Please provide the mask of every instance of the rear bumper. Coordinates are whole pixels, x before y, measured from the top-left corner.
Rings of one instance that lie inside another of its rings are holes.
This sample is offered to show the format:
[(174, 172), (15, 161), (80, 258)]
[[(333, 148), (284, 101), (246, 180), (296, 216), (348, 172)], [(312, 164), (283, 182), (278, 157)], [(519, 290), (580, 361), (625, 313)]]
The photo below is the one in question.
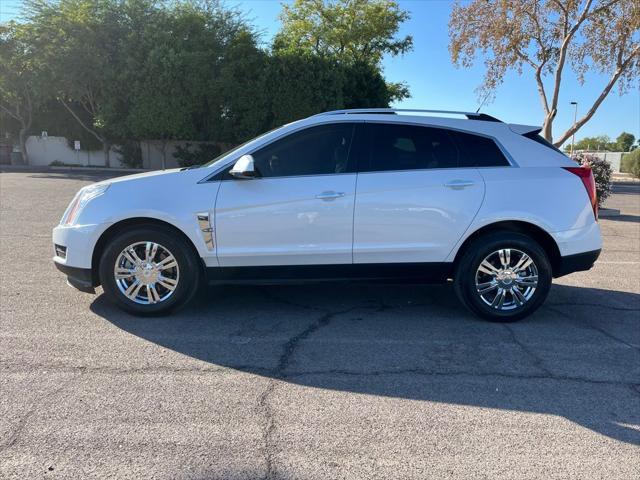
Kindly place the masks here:
[(601, 249), (596, 250), (570, 255), (560, 257), (559, 262), (553, 273), (556, 278), (575, 272), (590, 270), (601, 253)]
[(95, 286), (91, 269), (88, 269), (68, 266), (54, 261), (56, 268), (67, 275), (67, 281), (69, 285), (85, 293), (95, 293)]

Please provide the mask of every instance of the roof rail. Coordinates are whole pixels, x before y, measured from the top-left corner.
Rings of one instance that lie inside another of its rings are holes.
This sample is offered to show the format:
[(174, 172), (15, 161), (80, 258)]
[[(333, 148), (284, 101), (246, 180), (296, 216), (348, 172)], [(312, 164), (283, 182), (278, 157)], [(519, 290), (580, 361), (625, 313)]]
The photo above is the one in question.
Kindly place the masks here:
[(467, 118), (471, 120), (477, 120), (497, 122), (502, 122), (498, 119), (489, 115), (482, 113), (459, 111), (438, 110), (418, 109), (406, 109), (384, 108), (370, 108), (366, 109), (347, 109), (324, 112), (314, 116), (319, 116), (345, 114), (393, 114), (406, 112), (417, 113), (426, 113), (449, 114), (465, 116)]

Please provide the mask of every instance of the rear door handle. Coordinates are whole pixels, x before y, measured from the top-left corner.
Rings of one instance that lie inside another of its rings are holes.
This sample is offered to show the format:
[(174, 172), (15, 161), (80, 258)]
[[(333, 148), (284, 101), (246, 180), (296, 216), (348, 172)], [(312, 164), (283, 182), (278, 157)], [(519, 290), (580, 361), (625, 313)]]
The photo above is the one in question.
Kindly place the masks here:
[(462, 189), (466, 187), (473, 186), (474, 182), (470, 180), (461, 180), (457, 179), (448, 182), (444, 184), (445, 187), (453, 189)]
[(316, 198), (321, 200), (328, 201), (334, 200), (338, 198), (342, 197), (346, 194), (344, 192), (326, 191), (316, 195)]

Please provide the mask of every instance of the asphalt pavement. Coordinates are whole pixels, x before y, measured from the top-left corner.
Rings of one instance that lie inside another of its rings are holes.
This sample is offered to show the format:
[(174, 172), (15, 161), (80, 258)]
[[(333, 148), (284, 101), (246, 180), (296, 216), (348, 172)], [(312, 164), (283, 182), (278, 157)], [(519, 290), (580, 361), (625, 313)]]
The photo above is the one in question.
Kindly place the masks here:
[(516, 324), (492, 324), (479, 320), (460, 307), (450, 287), (329, 284), (273, 287), (229, 287), (210, 289), (194, 304), (171, 317), (139, 319), (114, 309), (101, 295), (82, 294), (69, 287), (52, 264), (51, 230), (79, 187), (102, 178), (100, 173), (41, 172), (0, 173), (0, 479), (62, 478), (216, 478), (341, 479), (441, 478), (640, 479), (640, 183), (617, 184), (607, 206), (622, 210), (620, 216), (600, 220), (604, 236), (604, 251), (594, 269), (557, 279), (546, 303), (536, 314)]

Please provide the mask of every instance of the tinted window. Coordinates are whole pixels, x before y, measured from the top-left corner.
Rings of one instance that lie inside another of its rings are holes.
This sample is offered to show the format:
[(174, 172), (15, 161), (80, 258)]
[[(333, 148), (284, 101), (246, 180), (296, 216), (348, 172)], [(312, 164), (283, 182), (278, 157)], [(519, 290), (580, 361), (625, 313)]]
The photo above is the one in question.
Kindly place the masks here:
[(566, 155), (564, 153), (552, 144), (545, 139), (545, 138), (538, 134), (538, 131), (535, 131), (524, 134), (524, 136), (544, 146), (564, 155)]
[(255, 169), (264, 177), (296, 176), (344, 173), (354, 170), (349, 163), (349, 153), (354, 126), (354, 123), (339, 123), (309, 128), (289, 135), (284, 138), (280, 139), (253, 153)]
[(454, 138), (460, 152), (460, 167), (479, 167), (506, 166), (510, 165), (502, 152), (493, 140), (487, 137), (455, 131), (451, 131), (452, 138)]
[(369, 162), (364, 162), (361, 171), (381, 171), (450, 168), (458, 167), (458, 152), (448, 132), (441, 129), (408, 125), (379, 124), (372, 123), (367, 125), (370, 146)]

